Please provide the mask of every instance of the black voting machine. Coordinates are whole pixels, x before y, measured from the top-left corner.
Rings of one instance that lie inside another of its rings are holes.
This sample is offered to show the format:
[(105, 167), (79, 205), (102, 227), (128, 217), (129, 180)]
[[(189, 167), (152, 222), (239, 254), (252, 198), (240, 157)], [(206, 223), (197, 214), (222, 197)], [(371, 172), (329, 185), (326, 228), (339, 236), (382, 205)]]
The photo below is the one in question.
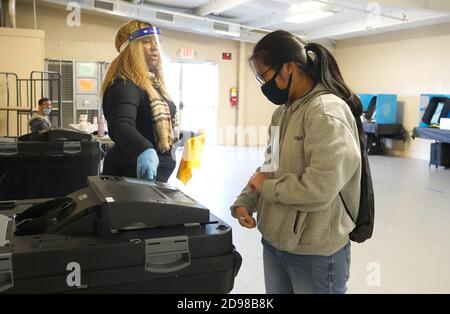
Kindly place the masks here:
[(9, 217), (5, 239), (6, 244), (0, 247), (0, 292), (9, 293), (226, 293), (231, 291), (241, 264), (241, 257), (232, 244), (231, 227), (210, 213), (209, 210), (177, 189), (167, 184), (150, 182), (127, 178), (104, 176), (88, 177), (87, 187), (60, 198), (47, 200), (0, 202), (0, 212)]
[[(0, 140), (0, 212), (0, 223), (8, 217), (6, 226), (0, 225), (0, 230), (7, 230), (3, 240), (0, 231), (0, 293), (228, 293), (234, 287), (234, 279), (241, 265), (241, 257), (233, 246), (231, 227), (210, 213), (208, 209), (170, 185), (120, 177), (98, 176), (101, 154), (100, 145), (88, 134), (57, 128), (40, 134), (28, 134), (15, 140), (7, 139)], [(73, 274), (70, 267), (79, 267), (79, 277)]]
[(86, 177), (99, 174), (102, 152), (99, 142), (92, 139), (91, 134), (60, 128), (55, 128), (39, 134), (27, 134), (16, 139), (8, 138), (0, 138), (0, 200), (23, 199), (54, 197), (64, 196), (85, 186)]
[[(0, 200), (64, 196), (85, 186), (86, 176), (99, 174), (100, 164), (102, 155), (99, 142), (93, 141), (91, 135), (73, 130), (62, 129), (62, 112), (63, 108), (61, 75), (57, 72), (47, 71), (32, 71), (28, 78), (19, 78), (16, 73), (0, 72), (0, 77), (5, 86), (4, 91), (5, 101), (0, 110), (6, 117), (6, 137), (0, 137)], [(39, 99), (48, 98), (52, 103), (52, 111), (49, 116), (52, 125), (59, 127), (47, 132), (23, 135), (23, 118), (29, 119), (36, 111)], [(14, 133), (14, 123), (9, 123), (16, 119), (16, 129)]]

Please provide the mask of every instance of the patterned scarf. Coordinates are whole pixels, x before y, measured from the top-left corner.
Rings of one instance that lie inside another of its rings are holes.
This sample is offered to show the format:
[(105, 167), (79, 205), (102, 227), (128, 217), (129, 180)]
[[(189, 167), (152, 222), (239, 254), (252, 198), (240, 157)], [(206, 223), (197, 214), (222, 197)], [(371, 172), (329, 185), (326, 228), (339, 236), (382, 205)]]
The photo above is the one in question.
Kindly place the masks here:
[[(173, 119), (171, 116), (169, 106), (161, 95), (156, 99), (150, 99), (150, 104), (152, 116), (153, 127), (153, 131), (157, 144), (158, 150), (163, 153), (169, 151), (179, 138), (179, 122), (178, 111), (176, 111)], [(157, 91), (160, 91), (161, 83), (156, 76), (152, 72), (148, 72), (153, 86)]]

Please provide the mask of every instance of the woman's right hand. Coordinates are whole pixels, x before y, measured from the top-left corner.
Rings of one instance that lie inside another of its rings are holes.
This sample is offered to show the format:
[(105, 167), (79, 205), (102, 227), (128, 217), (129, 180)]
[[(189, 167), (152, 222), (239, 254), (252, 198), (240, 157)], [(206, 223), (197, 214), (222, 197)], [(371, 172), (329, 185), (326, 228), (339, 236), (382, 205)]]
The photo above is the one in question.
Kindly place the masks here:
[(256, 227), (256, 221), (249, 213), (248, 209), (245, 207), (236, 207), (235, 210), (235, 214), (241, 226), (246, 227), (244, 228), (252, 229)]
[(137, 163), (137, 178), (150, 181), (154, 181), (156, 177), (159, 164), (159, 158), (155, 149), (149, 148), (143, 152), (138, 156)]

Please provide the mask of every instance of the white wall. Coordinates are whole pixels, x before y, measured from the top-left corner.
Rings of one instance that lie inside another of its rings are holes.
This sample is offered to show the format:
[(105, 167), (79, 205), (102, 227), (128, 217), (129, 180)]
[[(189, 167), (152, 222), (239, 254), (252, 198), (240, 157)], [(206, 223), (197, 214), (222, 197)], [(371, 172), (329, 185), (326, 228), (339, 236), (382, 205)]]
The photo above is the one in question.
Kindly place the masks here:
[[(261, 92), (247, 61), (255, 44), (241, 43), (234, 41), (163, 29), (164, 40), (164, 47), (170, 59), (177, 60), (179, 48), (193, 48), (196, 53), (195, 60), (217, 62), (219, 70), (219, 100), (217, 116), (218, 134), (218, 144), (234, 145), (236, 138), (226, 130), (236, 127), (236, 121), (242, 132), (236, 142), (240, 145), (265, 145), (267, 141), (267, 127), (270, 122), (271, 116), (275, 106), (267, 101)], [(45, 46), (44, 57), (55, 59), (72, 59), (96, 61), (111, 61), (117, 54), (114, 45), (114, 40), (117, 30), (127, 19), (106, 15), (95, 15), (82, 10), (81, 21), (81, 27), (69, 27), (66, 23), (66, 18), (69, 12), (63, 8), (37, 2), (37, 28), (45, 31)], [(33, 10), (30, 2), (19, 2), (17, 6), (17, 26), (24, 28), (34, 28)], [(239, 87), (239, 108), (232, 108), (229, 103), (229, 93), (231, 87)], [(232, 60), (222, 60), (222, 52), (232, 52)]]
[[(341, 68), (344, 77), (348, 84), (358, 93), (391, 93), (398, 94), (400, 113), (400, 120), (409, 132), (419, 124), (419, 108), (420, 94), (427, 93), (450, 93), (450, 24), (440, 25), (355, 39), (351, 39), (338, 42), (335, 49), (335, 55)], [(405, 145), (400, 141), (391, 142), (394, 154), (421, 159), (429, 160), (429, 145), (430, 141), (418, 139), (413, 140), (409, 138)]]
[[(44, 67), (44, 32), (40, 30), (19, 29), (5, 28), (0, 28), (0, 41), (1, 45), (0, 54), (0, 72), (12, 72), (17, 74), (19, 78), (29, 78), (31, 71), (42, 71)], [(17, 103), (16, 96), (15, 80), (9, 80), (10, 100), (9, 106), (16, 107), (28, 107), (29, 105), (26, 101), (25, 85), (23, 85), (23, 99), (22, 103)], [(7, 95), (6, 90), (7, 84), (4, 75), (0, 75), (0, 107), (6, 107)], [(16, 135), (17, 125), (16, 112), (10, 112), (9, 126), (10, 136)], [(6, 131), (7, 123), (6, 118), (7, 116), (5, 111), (0, 111), (0, 136), (6, 135)], [(26, 119), (23, 119), (22, 129), (26, 131)]]
[[(62, 59), (73, 59), (91, 61), (111, 61), (118, 55), (114, 45), (114, 40), (118, 29), (127, 19), (106, 15), (94, 15), (82, 10), (80, 27), (69, 27), (66, 22), (68, 12), (61, 7), (56, 7), (38, 2), (37, 9), (37, 28), (45, 31), (45, 47), (44, 56), (40, 55), (40, 58)], [(178, 52), (180, 48), (192, 48), (196, 51), (195, 61), (212, 61), (218, 64), (219, 72), (219, 81), (218, 126), (220, 130), (224, 130), (229, 126), (235, 126), (236, 109), (231, 107), (229, 103), (229, 92), (231, 87), (236, 87), (238, 83), (239, 42), (224, 39), (202, 36), (184, 32), (179, 32), (163, 29), (164, 47), (168, 56), (172, 60), (179, 59)], [(19, 2), (17, 6), (17, 26), (24, 28), (34, 28), (32, 4), (26, 2)], [(222, 52), (232, 52), (232, 60), (222, 60)], [(233, 144), (233, 141), (227, 141), (219, 137), (220, 143)]]

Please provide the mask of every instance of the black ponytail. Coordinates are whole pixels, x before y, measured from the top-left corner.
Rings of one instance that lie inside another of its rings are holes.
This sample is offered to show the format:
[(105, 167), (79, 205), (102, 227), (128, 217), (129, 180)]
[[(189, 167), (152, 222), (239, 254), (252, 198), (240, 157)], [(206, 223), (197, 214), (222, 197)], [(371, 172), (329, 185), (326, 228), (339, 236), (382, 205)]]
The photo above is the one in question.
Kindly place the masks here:
[(361, 102), (358, 96), (352, 92), (345, 82), (342, 76), (338, 65), (333, 55), (322, 45), (315, 43), (311, 43), (307, 44), (293, 34), (282, 30), (278, 30), (267, 35), (257, 43), (250, 58), (250, 61), (257, 59), (266, 65), (272, 67), (278, 66), (291, 61), (297, 63), (300, 68), (313, 78), (313, 80), (320, 83), (331, 93), (341, 98), (346, 102), (355, 118), (360, 136), (363, 132), (361, 117), (363, 111)]
[[(355, 117), (359, 133), (362, 134), (362, 125), (360, 117), (363, 113), (362, 104), (358, 96), (352, 92), (352, 90), (348, 87), (343, 78), (336, 60), (327, 48), (317, 43), (311, 43), (306, 46), (306, 51), (308, 56), (307, 69), (308, 74), (312, 76), (314, 80), (321, 83), (327, 90), (344, 100), (348, 105), (354, 117)], [(312, 55), (308, 54), (312, 51)]]

